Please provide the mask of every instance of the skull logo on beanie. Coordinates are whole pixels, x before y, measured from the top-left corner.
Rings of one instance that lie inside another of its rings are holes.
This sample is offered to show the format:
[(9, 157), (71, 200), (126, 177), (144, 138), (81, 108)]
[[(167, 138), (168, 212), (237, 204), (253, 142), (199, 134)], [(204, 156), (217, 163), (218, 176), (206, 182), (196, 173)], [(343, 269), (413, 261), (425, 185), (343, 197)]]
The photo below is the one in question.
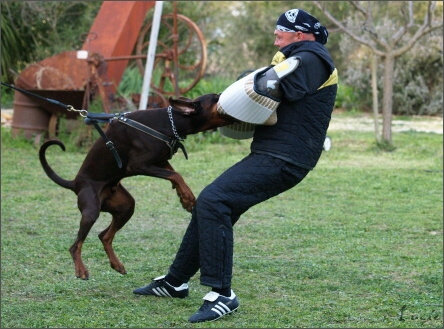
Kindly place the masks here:
[(316, 41), (325, 44), (328, 38), (328, 32), (326, 28), (320, 24), (320, 22), (313, 16), (305, 11), (301, 9), (291, 9), (280, 15), (277, 21), (276, 26), (276, 30), (287, 32), (295, 32), (299, 31), (305, 33), (312, 33), (315, 35)]
[(300, 9), (293, 9), (284, 13), (288, 21), (292, 23), (295, 23), (299, 10)]

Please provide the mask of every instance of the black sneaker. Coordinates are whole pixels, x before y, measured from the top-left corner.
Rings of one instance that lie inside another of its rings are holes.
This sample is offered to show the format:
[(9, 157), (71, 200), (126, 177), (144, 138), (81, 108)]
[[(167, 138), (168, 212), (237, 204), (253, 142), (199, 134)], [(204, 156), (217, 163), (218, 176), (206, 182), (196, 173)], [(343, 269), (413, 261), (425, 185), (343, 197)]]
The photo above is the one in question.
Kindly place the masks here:
[(188, 284), (185, 283), (178, 287), (174, 287), (164, 280), (165, 275), (153, 279), (153, 282), (152, 282), (146, 286), (136, 289), (132, 292), (135, 294), (142, 295), (151, 295), (160, 297), (164, 297), (183, 298), (187, 297), (189, 293)]
[(239, 302), (236, 296), (231, 289), (231, 297), (226, 297), (212, 291), (207, 294), (204, 298), (204, 303), (198, 311), (189, 318), (189, 322), (193, 323), (209, 321), (214, 321), (220, 318), (225, 315), (237, 310), (239, 306)]

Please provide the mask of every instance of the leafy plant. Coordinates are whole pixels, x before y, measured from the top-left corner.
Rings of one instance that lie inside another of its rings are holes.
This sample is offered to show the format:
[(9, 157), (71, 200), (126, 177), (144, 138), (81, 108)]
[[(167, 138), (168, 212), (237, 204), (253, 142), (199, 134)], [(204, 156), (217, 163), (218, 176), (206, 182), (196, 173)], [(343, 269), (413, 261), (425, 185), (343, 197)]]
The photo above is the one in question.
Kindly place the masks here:
[(360, 108), (358, 107), (359, 99), (355, 91), (355, 88), (351, 86), (344, 84), (338, 84), (337, 96), (336, 99), (335, 104), (335, 108), (345, 109), (346, 110), (352, 112), (360, 112)]

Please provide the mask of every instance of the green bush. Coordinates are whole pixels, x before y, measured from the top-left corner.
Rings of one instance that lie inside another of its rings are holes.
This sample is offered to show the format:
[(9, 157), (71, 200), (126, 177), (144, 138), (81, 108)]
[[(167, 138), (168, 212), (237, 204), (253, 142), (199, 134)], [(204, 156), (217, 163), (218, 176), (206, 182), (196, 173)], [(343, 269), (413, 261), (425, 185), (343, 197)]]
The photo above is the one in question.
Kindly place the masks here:
[(13, 90), (4, 86), (2, 86), (1, 89), (1, 107), (2, 109), (13, 108), (13, 100), (14, 94)]
[[(420, 44), (402, 56), (398, 58), (394, 74), (393, 95), (393, 115), (430, 115), (434, 116), (443, 114), (443, 95), (442, 91), (443, 81), (443, 64), (442, 51), (440, 52), (438, 47), (438, 43), (434, 46), (428, 46)], [(370, 111), (372, 108), (372, 97), (370, 63), (367, 58), (362, 58), (354, 61), (353, 65), (350, 65), (344, 73), (340, 74), (340, 81), (347, 86), (338, 90), (339, 104), (345, 109), (351, 111), (357, 109), (364, 111)], [(384, 93), (383, 86), (383, 63), (379, 63), (378, 70), (378, 89), (379, 103), (382, 104), (382, 98)]]
[(337, 98), (336, 96), (335, 108), (339, 108), (344, 109), (351, 112), (359, 112), (360, 110), (358, 106), (359, 106), (359, 98), (353, 87), (343, 84), (339, 83), (338, 85)]
[(143, 78), (137, 66), (132, 65), (127, 67), (123, 74), (122, 78), (118, 87), (118, 93), (125, 97), (131, 97), (131, 94), (136, 93), (140, 93), (142, 88), (143, 82)]
[(411, 51), (408, 56), (402, 56), (397, 62), (397, 68), (395, 72), (394, 92), (393, 103), (394, 114), (405, 115), (442, 115), (443, 111), (443, 91), (442, 93), (443, 78), (442, 74), (435, 74), (438, 72), (443, 72), (443, 62), (442, 51), (440, 52), (437, 46), (432, 43), (426, 47), (420, 45)]

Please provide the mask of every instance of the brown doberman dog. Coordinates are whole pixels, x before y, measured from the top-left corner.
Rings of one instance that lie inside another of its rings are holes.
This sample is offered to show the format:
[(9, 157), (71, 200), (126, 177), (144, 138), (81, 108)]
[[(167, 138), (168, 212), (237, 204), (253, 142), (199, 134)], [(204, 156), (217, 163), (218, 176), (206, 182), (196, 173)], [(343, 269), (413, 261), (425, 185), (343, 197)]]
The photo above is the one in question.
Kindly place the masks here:
[(113, 269), (122, 274), (126, 274), (126, 270), (114, 252), (112, 242), (115, 235), (128, 221), (134, 213), (135, 201), (131, 194), (121, 185), (121, 180), (126, 177), (141, 175), (156, 177), (169, 180), (176, 191), (182, 205), (189, 212), (195, 204), (195, 197), (181, 175), (175, 171), (168, 161), (179, 147), (186, 153), (180, 141), (188, 135), (220, 127), (235, 122), (233, 118), (217, 112), (218, 94), (207, 94), (192, 100), (182, 97), (169, 99), (170, 107), (144, 110), (127, 113), (118, 118), (111, 119), (104, 133), (113, 146), (113, 150), (101, 139), (97, 140), (89, 151), (74, 180), (66, 180), (57, 175), (47, 162), (45, 152), (50, 145), (57, 145), (65, 150), (64, 144), (56, 140), (49, 140), (42, 145), (39, 152), (40, 162), (48, 177), (57, 184), (74, 192), (77, 196), (77, 202), (81, 215), (80, 227), (75, 242), (69, 249), (75, 265), (75, 273), (77, 277), (85, 280), (89, 278), (89, 273), (82, 260), (81, 253), (82, 246), (90, 230), (102, 211), (112, 214), (112, 220), (109, 226), (98, 235), (103, 245)]

